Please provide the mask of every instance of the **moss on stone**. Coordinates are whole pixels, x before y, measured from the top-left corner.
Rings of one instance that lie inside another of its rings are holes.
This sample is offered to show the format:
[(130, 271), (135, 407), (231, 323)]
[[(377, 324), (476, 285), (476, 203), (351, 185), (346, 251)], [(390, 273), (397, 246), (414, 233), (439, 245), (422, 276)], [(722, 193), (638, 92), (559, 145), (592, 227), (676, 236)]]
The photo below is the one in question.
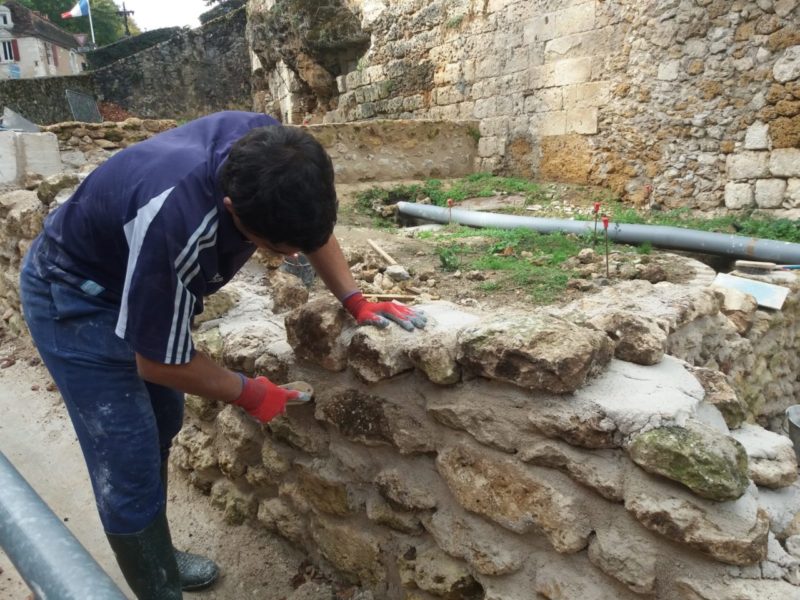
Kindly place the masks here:
[(684, 485), (701, 497), (718, 501), (734, 500), (742, 496), (749, 484), (747, 455), (743, 447), (735, 440), (705, 426), (693, 425), (689, 428), (672, 426), (653, 429), (636, 437), (630, 446), (629, 452), (633, 461), (649, 472), (661, 475)]

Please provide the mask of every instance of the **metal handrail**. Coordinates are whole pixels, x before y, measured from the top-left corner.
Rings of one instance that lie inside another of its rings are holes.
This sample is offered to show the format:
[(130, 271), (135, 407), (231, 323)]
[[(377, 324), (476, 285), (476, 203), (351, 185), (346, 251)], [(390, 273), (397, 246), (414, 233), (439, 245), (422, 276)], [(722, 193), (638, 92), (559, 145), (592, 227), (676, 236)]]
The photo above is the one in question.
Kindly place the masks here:
[(0, 451), (0, 545), (38, 600), (127, 600), (122, 592), (16, 469)]

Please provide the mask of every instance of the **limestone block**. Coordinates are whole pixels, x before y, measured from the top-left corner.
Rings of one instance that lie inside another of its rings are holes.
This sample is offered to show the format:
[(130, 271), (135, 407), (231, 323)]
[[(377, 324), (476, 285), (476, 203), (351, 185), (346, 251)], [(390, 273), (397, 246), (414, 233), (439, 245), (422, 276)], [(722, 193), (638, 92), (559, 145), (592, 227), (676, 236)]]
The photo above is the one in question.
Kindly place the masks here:
[(760, 208), (778, 208), (783, 204), (787, 183), (785, 179), (761, 179), (755, 182), (755, 199), (756, 205)]
[(598, 108), (574, 108), (566, 110), (566, 133), (574, 133), (592, 135), (598, 133)]
[(734, 500), (742, 496), (749, 486), (747, 454), (741, 444), (732, 438), (698, 422), (687, 421), (683, 427), (675, 426), (655, 428), (634, 437), (628, 450), (632, 460), (648, 472), (660, 475), (681, 483), (703, 498), (719, 501)]
[(185, 405), (188, 412), (194, 415), (202, 421), (214, 421), (216, 417), (225, 405), (222, 403), (198, 396), (187, 394), (185, 397)]
[(233, 478), (243, 475), (247, 467), (259, 461), (261, 445), (263, 438), (260, 425), (240, 408), (228, 404), (216, 417), (216, 424), (219, 434), (216, 441), (217, 445), (219, 465), (222, 471)]
[(366, 502), (366, 510), (367, 518), (373, 522), (407, 534), (418, 534), (422, 532), (422, 524), (417, 514), (413, 512), (397, 510), (379, 496), (373, 495), (368, 498)]
[(559, 86), (563, 86), (585, 82), (590, 80), (591, 74), (592, 61), (590, 57), (580, 57), (555, 61), (549, 65), (553, 71), (548, 71), (548, 75), (545, 81), (545, 87)]
[(341, 435), (350, 440), (370, 446), (389, 444), (394, 446), (403, 454), (434, 451), (437, 434), (422, 409), (415, 406), (393, 404), (385, 398), (356, 390), (338, 388), (317, 396), (315, 416), (318, 420), (327, 422), (335, 426)]
[(307, 530), (305, 518), (294, 510), (283, 500), (279, 498), (272, 498), (263, 501), (259, 504), (257, 512), (257, 520), (269, 530), (276, 532), (291, 541), (297, 544), (302, 544), (306, 536)]
[(277, 314), (297, 309), (307, 302), (309, 293), (308, 290), (299, 277), (277, 270), (270, 272), (269, 279), (269, 290), (273, 299), (273, 311)]
[(589, 322), (606, 333), (615, 343), (614, 356), (619, 359), (643, 365), (653, 365), (661, 361), (665, 351), (667, 340), (667, 333), (655, 323), (632, 312), (621, 311), (607, 313), (594, 318)]
[(770, 155), (769, 169), (771, 174), (776, 177), (800, 177), (800, 149), (791, 148), (774, 149)]
[(326, 298), (307, 303), (286, 316), (286, 331), (287, 339), (298, 358), (309, 361), (331, 371), (340, 371), (345, 369), (347, 364), (347, 346), (355, 324), (337, 300)]
[(765, 511), (756, 503), (757, 492), (754, 485), (739, 501), (721, 503), (703, 500), (676, 486), (649, 476), (641, 472), (630, 471), (626, 481), (625, 508), (645, 527), (676, 542), (685, 544), (710, 556), (718, 561), (734, 565), (750, 565), (758, 563), (766, 557), (770, 519)]
[[(583, 108), (590, 107), (598, 107), (606, 105), (611, 97), (610, 83), (607, 81), (595, 81), (569, 86), (563, 89), (563, 103), (566, 108), (575, 107)], [(544, 91), (562, 91), (558, 89), (554, 90), (541, 90)]]
[(21, 176), (37, 175), (46, 177), (60, 173), (63, 168), (61, 162), (57, 136), (52, 133), (47, 132), (43, 133), (17, 133), (17, 148), (20, 159)]
[(669, 60), (658, 65), (657, 79), (664, 81), (675, 81), (678, 77), (680, 70), (680, 60)]
[(539, 134), (542, 136), (558, 136), (565, 135), (567, 126), (566, 123), (567, 115), (567, 111), (553, 111), (551, 112), (546, 112), (541, 114), (541, 121), (539, 127)]
[(774, 4), (774, 10), (777, 15), (781, 17), (786, 17), (796, 8), (798, 4), (797, 0), (777, 0)]
[(211, 492), (211, 504), (223, 510), (223, 517), (225, 522), (230, 525), (239, 525), (256, 516), (258, 508), (258, 501), (251, 493), (240, 490), (237, 486), (227, 479), (223, 478), (218, 480), (212, 485)]
[(640, 594), (652, 594), (655, 590), (657, 557), (654, 553), (651, 545), (645, 540), (632, 536), (632, 532), (628, 531), (623, 532), (613, 527), (606, 529), (598, 529), (589, 546), (588, 553), (589, 560), (603, 572), (619, 581), (627, 586), (633, 591)]
[(558, 11), (554, 15), (555, 21), (554, 25), (555, 31), (555, 38), (593, 29), (595, 22), (595, 2), (582, 2)]
[(437, 461), (437, 467), (459, 503), (469, 510), (485, 516), (503, 526), (518, 533), (528, 532), (535, 526), (541, 528), (554, 548), (559, 552), (568, 553), (577, 552), (586, 547), (591, 528), (584, 511), (580, 508), (579, 497), (569, 485), (552, 485), (559, 480), (545, 471), (525, 467), (514, 461), (476, 450), (465, 445), (458, 445), (440, 452)]
[(277, 479), (288, 472), (291, 466), (291, 458), (283, 448), (269, 437), (265, 437), (261, 447), (261, 464), (264, 469), (273, 479)]
[(358, 523), (353, 523), (346, 521), (336, 521), (322, 517), (317, 517), (311, 520), (310, 527), (311, 536), (322, 554), (338, 569), (347, 574), (356, 577), (355, 581), (371, 585), (376, 584), (384, 579), (385, 575), (380, 553), (381, 538), (375, 535)]
[(16, 133), (9, 131), (0, 131), (0, 185), (15, 183), (21, 176), (18, 161), (16, 142)]
[(390, 327), (385, 329), (367, 328), (361, 328), (353, 334), (347, 353), (347, 363), (357, 376), (366, 382), (373, 383), (390, 378), (404, 372), (412, 370), (414, 366), (409, 357), (409, 333), (398, 327)]
[[(265, 375), (277, 381), (285, 380), (288, 372), (288, 357), (282, 356), (282, 340), (278, 337), (282, 332), (276, 328), (272, 330), (266, 325), (268, 321), (262, 321), (256, 324), (248, 324), (228, 333), (221, 329), (221, 333), (223, 340), (223, 362), (226, 367), (253, 377), (260, 375)], [(259, 366), (263, 369), (268, 366), (268, 369), (259, 371)], [(269, 359), (265, 360), (266, 355)]]
[(535, 90), (525, 100), (525, 113), (532, 113), (547, 112), (554, 111), (558, 111), (562, 109), (564, 103), (563, 98), (564, 93), (561, 88), (547, 88)]
[(543, 315), (518, 315), (491, 317), (474, 326), (465, 328), (459, 336), (458, 362), (473, 372), (489, 378), (504, 381), (532, 389), (541, 389), (559, 393), (571, 392), (583, 385), (589, 375), (601, 369), (609, 361), (612, 351), (612, 344), (606, 335), (600, 332), (580, 327), (558, 317)]
[(720, 294), (723, 300), (721, 310), (734, 324), (739, 335), (745, 335), (751, 328), (758, 306), (754, 297), (741, 291), (723, 287), (712, 286), (716, 292)]
[(435, 540), (438, 546), (451, 556), (464, 559), (480, 574), (498, 576), (516, 572), (520, 569), (529, 553), (529, 548), (522, 538), (483, 519), (456, 509), (439, 508), (433, 515), (423, 518), (423, 524)]
[[(436, 421), (450, 428), (466, 431), (481, 443), (513, 454), (533, 441), (535, 435), (526, 431), (524, 426), (529, 398), (525, 392), (516, 386), (482, 380), (473, 380), (451, 390), (436, 390), (428, 395), (427, 411)], [(540, 437), (534, 441), (541, 441)]]
[(438, 501), (433, 492), (434, 487), (430, 485), (431, 476), (425, 477), (424, 472), (419, 469), (413, 470), (400, 466), (385, 469), (376, 476), (375, 483), (382, 495), (395, 504), (409, 511), (433, 509), (437, 507)]
[(776, 62), (773, 67), (773, 76), (776, 81), (783, 83), (797, 79), (800, 75), (800, 45), (796, 45), (786, 49), (783, 54)]
[(724, 199), (726, 208), (733, 209), (741, 209), (750, 207), (754, 205), (753, 187), (748, 183), (735, 183), (731, 182), (725, 185)]
[(681, 579), (676, 582), (675, 590), (679, 595), (676, 600), (796, 600), (800, 599), (799, 589), (786, 581), (772, 581), (764, 579), (752, 580), (733, 579), (725, 581), (725, 585), (721, 586), (718, 581), (714, 581), (691, 579)]
[(46, 205), (51, 204), (62, 190), (73, 190), (79, 184), (79, 179), (75, 174), (61, 173), (47, 177), (40, 185), (37, 190), (37, 194), (40, 201)]
[(768, 166), (769, 152), (743, 152), (729, 155), (727, 159), (727, 166), (728, 176), (734, 180), (755, 179), (768, 176), (769, 171)]
[(315, 511), (338, 516), (345, 516), (352, 513), (357, 505), (356, 500), (352, 497), (346, 480), (335, 469), (331, 463), (317, 459), (306, 463), (298, 462), (293, 466), (297, 476), (296, 485), (297, 491)]
[(304, 407), (289, 408), (286, 413), (270, 421), (267, 426), (277, 440), (283, 441), (293, 447), (312, 455), (322, 455), (327, 452), (329, 437), (328, 433), (315, 419), (310, 410)]
[(218, 363), (222, 363), (224, 354), (224, 343), (219, 327), (208, 328), (203, 329), (193, 334), (193, 341), (197, 349), (205, 353), (213, 360)]
[(786, 194), (785, 206), (789, 208), (796, 208), (800, 207), (800, 178), (788, 179)]
[(214, 439), (194, 425), (188, 425), (180, 431), (175, 440), (175, 448), (182, 448), (185, 452), (176, 454), (174, 461), (183, 469), (189, 471), (195, 471), (206, 474), (214, 470), (217, 465), (217, 461), (213, 445)]
[(736, 392), (729, 382), (725, 374), (716, 370), (698, 367), (687, 367), (692, 374), (698, 379), (705, 391), (704, 401), (716, 407), (722, 415), (729, 429), (735, 429), (741, 426), (748, 416), (748, 407), (738, 396)]
[(772, 488), (781, 488), (792, 484), (797, 478), (797, 462), (792, 443), (787, 437), (771, 432), (759, 426), (745, 423), (740, 429), (731, 432), (731, 436), (741, 444), (747, 452), (749, 465), (749, 476), (757, 485)]
[(770, 147), (769, 128), (767, 124), (760, 121), (757, 121), (748, 127), (746, 132), (744, 146), (746, 150), (768, 150)]
[[(219, 290), (213, 294), (204, 298), (203, 305), (203, 312), (199, 315), (195, 317), (194, 325), (198, 326), (203, 323), (217, 319), (224, 315), (234, 307), (240, 298), (237, 291), (233, 288)], [(39, 191), (41, 199), (41, 185)]]
[(35, 192), (24, 190), (14, 190), (6, 193), (0, 193), (0, 217), (5, 219), (4, 227), (6, 236), (17, 236), (27, 239), (32, 239), (40, 233), (45, 215), (45, 207), (38, 198)]
[(479, 594), (482, 590), (470, 573), (466, 564), (447, 555), (437, 548), (433, 547), (424, 550), (416, 554), (412, 560), (406, 559), (404, 566), (406, 570), (410, 571), (409, 576), (414, 586), (438, 597), (468, 597), (472, 594)]
[(576, 448), (558, 440), (547, 440), (528, 445), (521, 449), (518, 455), (521, 460), (535, 465), (559, 469), (580, 483), (590, 488), (611, 502), (621, 502), (623, 498), (624, 468), (627, 461), (624, 453), (618, 450), (597, 450), (590, 452)]

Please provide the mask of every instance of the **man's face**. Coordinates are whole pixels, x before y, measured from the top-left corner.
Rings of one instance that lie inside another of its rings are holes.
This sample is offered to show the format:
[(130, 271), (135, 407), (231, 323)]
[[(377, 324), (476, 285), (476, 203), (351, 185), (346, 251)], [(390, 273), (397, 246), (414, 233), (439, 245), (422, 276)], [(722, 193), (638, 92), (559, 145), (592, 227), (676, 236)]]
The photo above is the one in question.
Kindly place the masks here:
[(231, 200), (226, 197), (223, 202), (231, 215), (234, 223), (238, 230), (250, 241), (259, 248), (278, 255), (288, 256), (300, 253), (301, 249), (285, 244), (277, 244), (270, 241), (265, 238), (258, 237), (247, 230), (242, 224), (239, 218), (234, 212)]

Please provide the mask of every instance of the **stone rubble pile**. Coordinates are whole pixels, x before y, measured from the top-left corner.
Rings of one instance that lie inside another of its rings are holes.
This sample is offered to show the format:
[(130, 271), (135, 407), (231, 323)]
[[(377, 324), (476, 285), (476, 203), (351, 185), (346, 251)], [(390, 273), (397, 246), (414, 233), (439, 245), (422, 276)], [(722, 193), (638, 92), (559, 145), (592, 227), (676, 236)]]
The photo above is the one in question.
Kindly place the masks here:
[[(763, 380), (771, 370), (754, 369), (764, 350), (770, 359), (797, 351), (798, 340), (786, 334), (766, 345), (795, 313), (799, 289), (795, 281), (786, 315), (761, 311), (725, 289), (630, 280), (563, 307), (478, 314), (442, 301), (422, 304), (430, 319), (425, 331), (358, 328), (332, 297), (315, 295), (288, 313), (274, 310), (281, 286), (297, 284), (270, 274), (265, 287), (263, 267), (252, 264), (230, 289), (220, 317), (203, 322), (194, 334), (198, 346), (226, 365), (281, 381), (306, 380), (316, 388), (315, 406), (291, 407), (285, 415), (262, 427), (237, 409), (192, 396), (187, 400), (191, 423), (179, 436), (173, 458), (233, 523), (255, 522), (303, 547), (316, 559), (372, 590), (376, 598), (480, 598), (493, 599), (634, 598), (643, 595), (667, 599), (800, 598), (800, 517), (800, 492), (795, 454), (788, 439), (759, 426), (772, 416), (758, 411), (791, 402), (791, 396), (752, 403), (742, 398), (738, 376)], [(735, 341), (744, 348), (723, 368), (722, 349)], [(364, 268), (365, 256), (350, 256), (355, 271)], [(758, 319), (777, 321), (773, 328), (762, 322), (758, 335), (751, 335)], [(704, 345), (727, 322), (725, 333)], [(755, 361), (736, 362), (749, 352)]]

